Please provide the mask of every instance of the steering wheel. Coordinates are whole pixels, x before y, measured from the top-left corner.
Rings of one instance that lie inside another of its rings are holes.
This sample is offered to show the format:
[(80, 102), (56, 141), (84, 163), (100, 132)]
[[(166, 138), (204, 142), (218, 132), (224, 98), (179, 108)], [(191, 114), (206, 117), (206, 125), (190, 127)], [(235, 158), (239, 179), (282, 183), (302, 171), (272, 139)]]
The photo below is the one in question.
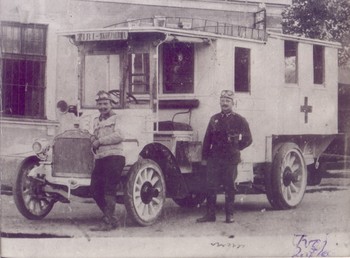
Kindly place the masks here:
[[(133, 103), (138, 104), (138, 100), (133, 95), (129, 93), (126, 93), (126, 98), (128, 103), (135, 102)], [(113, 101), (115, 105), (116, 104), (117, 104), (119, 100), (120, 98), (120, 90), (111, 90), (109, 91), (108, 92), (108, 93), (114, 96), (118, 99), (118, 101)]]

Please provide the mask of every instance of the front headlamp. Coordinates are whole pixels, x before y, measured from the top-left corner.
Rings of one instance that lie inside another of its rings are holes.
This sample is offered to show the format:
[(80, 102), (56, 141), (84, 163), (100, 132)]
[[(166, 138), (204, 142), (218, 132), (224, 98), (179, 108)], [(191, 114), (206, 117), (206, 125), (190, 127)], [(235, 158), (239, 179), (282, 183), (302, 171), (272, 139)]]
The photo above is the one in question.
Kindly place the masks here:
[(34, 142), (32, 147), (34, 152), (37, 154), (41, 153), (42, 151), (42, 146), (40, 142), (36, 141), (37, 142)]
[(47, 156), (48, 156), (48, 152), (50, 148), (50, 145), (48, 140), (46, 139), (38, 139), (33, 143), (32, 148), (36, 155), (42, 160), (46, 160)]

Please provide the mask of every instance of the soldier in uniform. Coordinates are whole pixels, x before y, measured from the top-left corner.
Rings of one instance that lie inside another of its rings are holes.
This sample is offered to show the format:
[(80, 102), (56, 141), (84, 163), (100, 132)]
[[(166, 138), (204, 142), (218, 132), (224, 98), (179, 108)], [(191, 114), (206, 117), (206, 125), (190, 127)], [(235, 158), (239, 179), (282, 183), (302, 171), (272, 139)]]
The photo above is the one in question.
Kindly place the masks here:
[(207, 210), (205, 215), (197, 220), (197, 222), (212, 222), (216, 221), (216, 196), (218, 188), (223, 184), (225, 193), (225, 201), (226, 223), (233, 223), (234, 187), (234, 182), (237, 176), (237, 166), (240, 161), (240, 151), (249, 146), (252, 142), (251, 134), (248, 123), (245, 118), (232, 111), (234, 93), (230, 90), (222, 90), (220, 99), (221, 112), (211, 117), (204, 139), (202, 156), (204, 165), (207, 165)]
[(125, 158), (123, 155), (123, 147), (122, 143), (124, 139), (123, 134), (119, 127), (117, 116), (112, 110), (112, 100), (108, 92), (102, 91), (98, 91), (96, 101), (100, 116), (95, 118), (93, 122), (93, 130), (92, 145), (95, 156), (95, 166), (91, 178), (91, 184), (90, 188), (94, 199), (104, 215), (100, 225), (90, 230), (95, 231), (109, 231), (117, 228), (119, 225), (118, 219), (114, 215), (115, 207), (116, 203), (115, 198), (117, 184), (119, 183), (123, 169), (125, 165)]

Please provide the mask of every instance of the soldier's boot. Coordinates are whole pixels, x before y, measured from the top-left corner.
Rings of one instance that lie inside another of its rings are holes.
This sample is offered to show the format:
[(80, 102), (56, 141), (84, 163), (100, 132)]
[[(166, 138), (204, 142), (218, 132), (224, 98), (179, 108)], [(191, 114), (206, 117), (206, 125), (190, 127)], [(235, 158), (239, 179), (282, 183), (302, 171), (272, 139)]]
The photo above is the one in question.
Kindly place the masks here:
[(206, 214), (202, 217), (197, 219), (196, 222), (198, 223), (211, 222), (215, 222), (216, 220), (216, 194), (212, 194), (207, 196), (207, 204), (206, 209), (207, 207)]
[(91, 227), (91, 231), (110, 231), (116, 229), (118, 226), (119, 228), (119, 223), (118, 219), (114, 216), (115, 206), (115, 197), (113, 196), (106, 196), (105, 198), (106, 204), (104, 212), (104, 216), (102, 220), (102, 223), (97, 226), (98, 227), (92, 228)]
[(233, 215), (234, 207), (234, 193), (232, 192), (228, 192), (226, 193), (225, 194), (225, 206), (226, 218), (225, 222), (228, 223), (234, 223)]

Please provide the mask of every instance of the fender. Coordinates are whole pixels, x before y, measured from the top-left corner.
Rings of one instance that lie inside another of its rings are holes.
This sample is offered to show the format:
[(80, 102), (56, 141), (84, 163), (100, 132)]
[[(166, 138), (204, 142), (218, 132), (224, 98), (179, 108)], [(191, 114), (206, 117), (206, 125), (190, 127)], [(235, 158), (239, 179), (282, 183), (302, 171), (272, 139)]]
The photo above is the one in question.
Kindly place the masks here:
[(23, 159), (25, 160), (21, 161), (17, 168), (16, 172), (18, 173), (22, 168), (24, 166), (28, 164), (28, 163), (32, 163), (39, 162), (40, 160), (37, 156), (34, 155), (30, 156), (29, 156)]
[(159, 165), (163, 172), (165, 179), (167, 190), (167, 197), (178, 198), (183, 198), (187, 196), (189, 192), (187, 185), (182, 175), (178, 165), (176, 159), (169, 149), (165, 146), (159, 143), (152, 143), (145, 146), (140, 153), (141, 158), (150, 159), (154, 161)]

